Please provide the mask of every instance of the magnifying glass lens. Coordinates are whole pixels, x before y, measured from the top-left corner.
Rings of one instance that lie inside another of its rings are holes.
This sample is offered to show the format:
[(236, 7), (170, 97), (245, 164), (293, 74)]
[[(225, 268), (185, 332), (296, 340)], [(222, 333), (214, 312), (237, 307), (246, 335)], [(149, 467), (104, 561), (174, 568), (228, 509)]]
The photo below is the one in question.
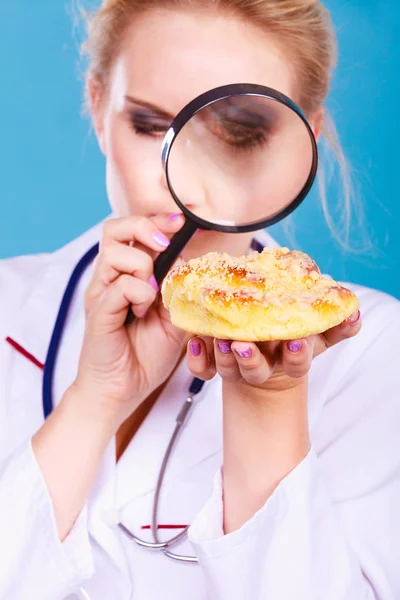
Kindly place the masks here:
[(181, 128), (170, 149), (167, 166), (167, 173), (170, 189), (178, 202), (195, 216), (213, 225), (242, 227), (263, 222), (281, 213), (295, 201), (309, 180), (313, 167), (315, 149), (310, 131), (303, 119), (290, 107), (274, 99), (261, 96), (240, 95), (219, 99), (200, 109)]

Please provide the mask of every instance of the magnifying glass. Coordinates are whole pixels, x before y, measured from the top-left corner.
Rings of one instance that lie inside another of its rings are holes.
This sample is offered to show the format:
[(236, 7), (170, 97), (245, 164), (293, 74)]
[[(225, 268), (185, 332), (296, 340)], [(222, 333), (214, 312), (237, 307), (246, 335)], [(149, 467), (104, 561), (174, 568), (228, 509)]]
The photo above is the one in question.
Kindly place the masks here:
[[(277, 223), (295, 210), (308, 194), (314, 182), (318, 164), (318, 152), (315, 137), (303, 112), (290, 98), (271, 88), (253, 84), (232, 84), (213, 89), (195, 98), (175, 118), (165, 136), (162, 147), (162, 160), (169, 190), (185, 219), (184, 227), (172, 238), (170, 245), (154, 262), (154, 275), (159, 285), (186, 245), (198, 229), (232, 233), (243, 233), (262, 229)], [(135, 316), (130, 312), (126, 323), (132, 322)]]

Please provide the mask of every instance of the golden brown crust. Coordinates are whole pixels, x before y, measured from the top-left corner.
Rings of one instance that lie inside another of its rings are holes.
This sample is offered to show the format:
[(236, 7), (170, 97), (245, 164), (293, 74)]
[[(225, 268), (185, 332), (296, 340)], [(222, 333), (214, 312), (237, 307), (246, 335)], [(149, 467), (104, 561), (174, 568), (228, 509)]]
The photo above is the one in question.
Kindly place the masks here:
[(182, 329), (198, 335), (247, 341), (261, 341), (294, 339), (322, 332), (340, 323), (354, 312), (359, 306), (358, 299), (351, 291), (332, 280), (323, 277), (314, 261), (307, 255), (298, 251), (290, 251), (286, 248), (268, 249), (237, 258), (227, 254), (211, 253), (183, 264), (170, 271), (162, 285), (162, 296), (164, 304), (170, 312), (172, 323)]

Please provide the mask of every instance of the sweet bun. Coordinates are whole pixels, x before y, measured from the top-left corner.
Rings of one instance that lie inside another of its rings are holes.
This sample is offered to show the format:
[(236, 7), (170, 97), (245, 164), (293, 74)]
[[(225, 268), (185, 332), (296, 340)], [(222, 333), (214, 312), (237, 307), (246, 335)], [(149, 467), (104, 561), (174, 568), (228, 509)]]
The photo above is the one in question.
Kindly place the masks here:
[(306, 254), (284, 248), (274, 249), (264, 249), (261, 253), (255, 252), (246, 256), (234, 257), (227, 254), (211, 253), (177, 266), (170, 271), (162, 284), (162, 299), (165, 307), (169, 310), (172, 323), (179, 328), (194, 334), (234, 340), (251, 341), (284, 340), (299, 338), (323, 332), (343, 321), (359, 308), (359, 301), (353, 292), (321, 274), (315, 262)]

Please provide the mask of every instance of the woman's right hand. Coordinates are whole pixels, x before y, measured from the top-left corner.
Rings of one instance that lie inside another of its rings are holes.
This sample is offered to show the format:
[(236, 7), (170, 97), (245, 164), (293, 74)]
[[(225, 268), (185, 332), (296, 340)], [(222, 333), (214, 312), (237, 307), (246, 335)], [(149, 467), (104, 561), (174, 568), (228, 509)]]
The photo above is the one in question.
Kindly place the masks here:
[[(142, 217), (130, 217), (111, 220), (105, 223), (99, 253), (85, 299), (86, 325), (77, 378), (74, 385), (81, 399), (94, 404), (95, 411), (103, 405), (115, 418), (120, 425), (152, 392), (168, 378), (180, 358), (187, 336), (171, 324), (168, 313), (157, 296), (157, 286), (153, 273), (153, 262), (156, 256), (166, 248), (169, 242), (168, 238), (182, 227), (184, 220), (182, 216), (171, 220), (167, 215), (150, 219)], [(130, 326), (124, 326), (129, 304), (137, 318)]]
[[(152, 279), (154, 258), (169, 244), (166, 236), (177, 232), (183, 225), (182, 217), (169, 221), (167, 215), (151, 219), (131, 217), (108, 221), (104, 226), (100, 249), (85, 299), (86, 325), (77, 376), (57, 407), (32, 439), (32, 447), (50, 493), (60, 540), (64, 540), (80, 513), (89, 494), (103, 455), (110, 441), (121, 425), (147, 397), (165, 381), (174, 369), (182, 353), (187, 335), (171, 325), (167, 311), (156, 296), (155, 283)], [(137, 318), (130, 326), (124, 326), (129, 304)]]

